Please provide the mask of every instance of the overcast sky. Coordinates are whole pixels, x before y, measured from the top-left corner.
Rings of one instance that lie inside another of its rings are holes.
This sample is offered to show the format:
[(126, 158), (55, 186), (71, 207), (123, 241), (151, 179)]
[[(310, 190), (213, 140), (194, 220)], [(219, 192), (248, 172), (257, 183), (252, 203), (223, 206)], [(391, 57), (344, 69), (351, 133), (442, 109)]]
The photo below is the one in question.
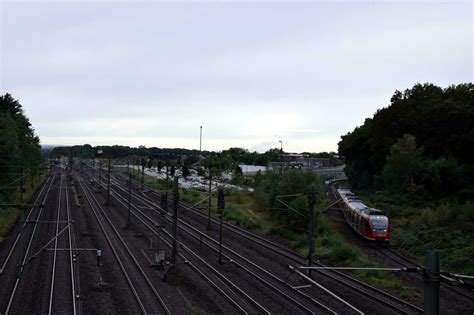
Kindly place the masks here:
[(409, 88), (418, 82), (430, 82), (443, 86), (472, 81), (473, 6), (471, 1), (442, 3), (430, 2), (387, 2), (377, 3), (354, 1), (324, 2), (252, 2), (64, 1), (0, 1), (1, 26), (0, 93), (10, 93), (21, 102), (43, 144), (112, 144), (199, 148), (199, 126), (203, 125), (203, 149), (221, 150), (237, 146), (260, 151), (279, 146), (278, 140), (282, 140), (284, 151), (307, 152), (336, 150), (340, 136), (352, 130), (378, 109), (388, 105), (394, 91)]

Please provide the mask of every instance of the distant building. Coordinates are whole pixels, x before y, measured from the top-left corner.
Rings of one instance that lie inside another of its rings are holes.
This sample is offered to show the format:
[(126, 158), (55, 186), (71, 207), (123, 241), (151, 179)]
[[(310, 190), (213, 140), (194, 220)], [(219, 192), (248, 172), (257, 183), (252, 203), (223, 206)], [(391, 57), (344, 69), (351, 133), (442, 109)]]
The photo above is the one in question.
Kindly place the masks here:
[(244, 174), (255, 174), (259, 172), (259, 171), (262, 173), (266, 172), (267, 168), (264, 166), (262, 166), (248, 165), (243, 164), (239, 166)]
[(307, 155), (294, 153), (290, 153), (288, 154), (283, 154), (282, 157), (283, 161), (275, 162), (269, 162), (269, 166), (268, 169), (277, 172), (283, 172), (289, 169), (300, 169), (308, 171), (312, 171), (319, 175), (323, 176), (334, 177), (339, 177), (344, 175), (344, 166), (330, 167), (330, 158), (312, 158)]
[(282, 157), (283, 161), (277, 162), (269, 162), (269, 169), (275, 170), (279, 170), (281, 168), (286, 169), (297, 168), (307, 170), (313, 170), (321, 168), (325, 168), (330, 167), (330, 158), (312, 158), (308, 156), (303, 154), (290, 153), (288, 154), (283, 154)]

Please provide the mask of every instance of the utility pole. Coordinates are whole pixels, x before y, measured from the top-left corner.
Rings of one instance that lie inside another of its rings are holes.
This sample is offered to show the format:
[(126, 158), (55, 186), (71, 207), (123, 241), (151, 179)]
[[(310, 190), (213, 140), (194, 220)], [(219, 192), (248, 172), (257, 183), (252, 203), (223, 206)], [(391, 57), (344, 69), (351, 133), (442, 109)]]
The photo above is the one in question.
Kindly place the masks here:
[(172, 250), (171, 263), (175, 270), (176, 272), (176, 258), (178, 250), (177, 241), (177, 235), (178, 213), (179, 194), (178, 185), (178, 177), (176, 176), (174, 177), (173, 198), (174, 205), (173, 213), (173, 217), (172, 238)]
[(163, 211), (161, 212), (162, 224), (161, 222), (162, 227), (165, 227), (166, 225), (166, 215), (168, 212), (168, 194), (166, 191), (165, 194), (161, 195), (160, 200), (160, 204)]
[(102, 181), (102, 160), (99, 160), (99, 188), (100, 186), (100, 185)]
[(111, 165), (111, 159), (109, 156), (108, 161), (108, 169), (107, 186), (107, 202), (109, 205), (110, 201), (110, 181)]
[(212, 230), (211, 223), (211, 202), (212, 180), (212, 163), (211, 161), (211, 165), (209, 168), (209, 187), (208, 194), (209, 192), (208, 201), (208, 219), (207, 230)]
[(218, 197), (218, 205), (220, 221), (219, 241), (219, 264), (222, 264), (222, 235), (223, 215), (225, 207), (225, 202), (224, 191), (222, 187), (219, 188)]
[(426, 268), (424, 278), (424, 313), (428, 315), (439, 315), (439, 300), (440, 272), (440, 268), (439, 251), (432, 251), (426, 251), (425, 256), (425, 264)]
[(168, 183), (169, 179), (168, 166), (168, 160), (166, 163), (166, 187), (168, 190), (169, 186), (169, 181)]
[(127, 162), (127, 166), (129, 175), (128, 200), (128, 214), (127, 225), (129, 229), (131, 225), (131, 195), (132, 179), (131, 175), (129, 162)]
[(72, 146), (70, 147), (69, 164), (69, 172), (72, 168), (73, 162)]
[(200, 127), (200, 139), (199, 154), (201, 157), (202, 153), (202, 124)]
[[(313, 185), (312, 183), (309, 190), (308, 201), (309, 208), (308, 211), (309, 216), (308, 225), (308, 267), (312, 266), (313, 253), (314, 247), (314, 223), (315, 225), (314, 205), (316, 200), (314, 183)], [(311, 269), (308, 269), (308, 275), (311, 275)]]
[(142, 168), (142, 172), (141, 183), (141, 190), (143, 190), (144, 182), (144, 172), (145, 164), (145, 160), (143, 159), (142, 163), (141, 161), (142, 165), (141, 164)]

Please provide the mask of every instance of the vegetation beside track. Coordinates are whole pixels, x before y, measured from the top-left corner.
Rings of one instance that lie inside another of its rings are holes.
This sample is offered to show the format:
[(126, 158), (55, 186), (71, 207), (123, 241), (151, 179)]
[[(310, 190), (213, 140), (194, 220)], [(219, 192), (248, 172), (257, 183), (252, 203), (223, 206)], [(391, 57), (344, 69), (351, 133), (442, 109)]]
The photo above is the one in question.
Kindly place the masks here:
[[(0, 243), (4, 240), (5, 236), (8, 232), (14, 225), (18, 219), (21, 213), (20, 209), (17, 207), (12, 207), (10, 208), (0, 208)], [(34, 193), (37, 188), (41, 183), (44, 177), (40, 177), (33, 184), (33, 186), (29, 185), (24, 189), (26, 189), (23, 195), (23, 202), (31, 200)], [(21, 202), (19, 194), (14, 194), (8, 202), (15, 203), (19, 203)], [(0, 200), (0, 203), (3, 203), (5, 201)]]
[[(39, 143), (39, 138), (35, 135), (34, 130), (23, 110), (22, 105), (9, 94), (0, 95), (0, 203), (5, 203), (12, 204), (24, 202), (30, 199), (37, 186), (41, 181), (41, 175), (43, 172), (41, 150)], [(4, 239), (5, 235), (14, 224), (20, 214), (19, 208), (0, 208), (0, 242)], [(23, 200), (20, 200), (20, 187), (22, 183), (24, 187)]]
[(458, 203), (444, 199), (436, 202), (427, 202), (423, 205), (416, 206), (408, 196), (379, 192), (375, 194), (361, 191), (361, 196), (367, 204), (384, 210), (388, 215), (391, 221), (392, 240), (391, 245), (403, 251), (419, 262), (423, 264), (423, 257), (426, 250), (436, 249), (441, 250), (441, 268), (446, 271), (474, 275), (474, 270), (474, 245), (472, 241), (474, 237), (474, 206), (470, 203)]

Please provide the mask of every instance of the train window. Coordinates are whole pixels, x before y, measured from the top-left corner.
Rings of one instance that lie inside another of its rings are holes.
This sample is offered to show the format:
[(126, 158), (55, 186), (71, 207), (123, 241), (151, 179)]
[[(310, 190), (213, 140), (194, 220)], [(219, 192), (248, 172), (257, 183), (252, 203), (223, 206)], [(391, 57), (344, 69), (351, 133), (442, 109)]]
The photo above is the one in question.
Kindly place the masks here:
[(370, 219), (372, 226), (373, 229), (378, 230), (386, 230), (388, 225), (388, 218), (384, 216), (371, 216)]
[(367, 221), (364, 219), (362, 219), (361, 222), (361, 227), (366, 229), (370, 229), (370, 227), (368, 221)]

